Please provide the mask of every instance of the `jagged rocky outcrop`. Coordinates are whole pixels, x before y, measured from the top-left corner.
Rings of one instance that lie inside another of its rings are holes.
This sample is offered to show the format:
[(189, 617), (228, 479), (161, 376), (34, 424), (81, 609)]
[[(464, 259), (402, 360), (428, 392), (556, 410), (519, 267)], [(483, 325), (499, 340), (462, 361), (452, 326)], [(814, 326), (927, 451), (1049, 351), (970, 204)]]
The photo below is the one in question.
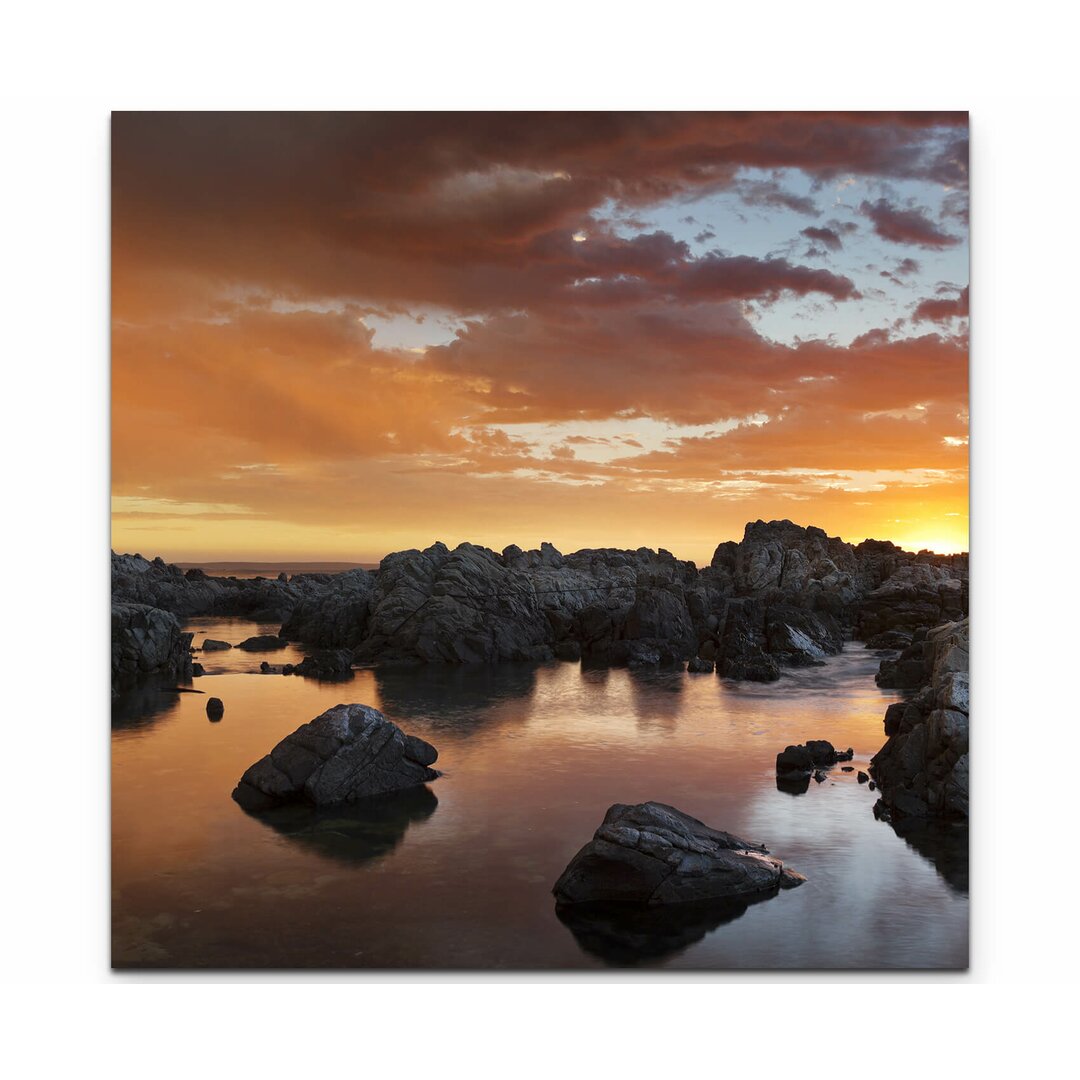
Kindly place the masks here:
[(269, 754), (246, 770), (231, 795), (246, 810), (257, 811), (292, 802), (304, 802), (317, 806), (339, 805), (416, 787), (437, 778), (438, 773), (430, 767), (439, 757), (434, 746), (415, 736), (405, 734), (379, 711), (363, 704), (342, 704), (328, 710), (280, 741)]
[(282, 638), (317, 648), (351, 650), (357, 663), (486, 663), (511, 660), (579, 660), (588, 665), (665, 666), (696, 660), (725, 677), (771, 681), (787, 666), (814, 664), (839, 651), (846, 637), (874, 638), (890, 646), (906, 644), (915, 628), (967, 610), (966, 558), (907, 553), (887, 542), (866, 541), (856, 546), (787, 521), (750, 522), (741, 541), (720, 543), (709, 566), (701, 569), (662, 550), (585, 549), (565, 556), (548, 543), (531, 552), (512, 545), (499, 552), (465, 542), (452, 550), (442, 544), (388, 554), (376, 571), (353, 570), (339, 575), (296, 575), (287, 580), (213, 578), (135, 556), (113, 556), (114, 596), (153, 604), (182, 615), (211, 613), (279, 617)]
[(112, 607), (112, 683), (113, 693), (132, 688), (150, 678), (186, 680), (192, 677), (191, 641), (193, 634), (182, 631), (179, 621), (174, 614), (144, 604), (114, 603)]
[(342, 647), (353, 648), (361, 644), (366, 635), (371, 597), (376, 575), (359, 568), (331, 576), (323, 588), (299, 598), (288, 617), (283, 622), (280, 633), (281, 637), (316, 647)]
[(886, 743), (871, 761), (870, 771), (880, 790), (880, 801), (874, 811), (893, 820), (905, 818), (938, 818), (962, 821), (968, 819), (969, 658), (969, 619), (935, 626), (902, 655), (918, 652), (903, 662), (905, 673), (919, 663), (922, 676), (917, 692), (906, 700), (890, 705), (885, 715)]
[(158, 558), (149, 561), (140, 555), (112, 554), (112, 600), (145, 604), (171, 612), (182, 618), (209, 614), (230, 615), (262, 622), (283, 621), (301, 599), (328, 588), (332, 574), (295, 575), (290, 579), (212, 577), (197, 569), (183, 570)]
[(781, 860), (768, 854), (766, 847), (712, 828), (674, 808), (661, 803), (651, 802), (635, 805), (614, 804), (591, 840), (576, 854), (552, 888), (558, 904), (612, 904), (658, 905), (718, 900), (772, 892), (782, 887), (793, 887), (806, 880), (800, 874), (785, 867)]

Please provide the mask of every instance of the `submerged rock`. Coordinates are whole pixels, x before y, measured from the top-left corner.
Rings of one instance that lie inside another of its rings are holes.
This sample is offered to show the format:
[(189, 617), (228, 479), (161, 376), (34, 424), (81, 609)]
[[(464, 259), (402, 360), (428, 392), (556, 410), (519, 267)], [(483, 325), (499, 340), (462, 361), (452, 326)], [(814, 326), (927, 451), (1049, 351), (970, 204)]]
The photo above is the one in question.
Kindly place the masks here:
[(651, 802), (635, 805), (613, 804), (591, 841), (576, 854), (552, 889), (558, 904), (615, 903), (655, 905), (726, 899), (767, 893), (801, 884), (803, 877), (785, 868), (781, 860), (768, 854), (766, 847), (711, 828), (674, 808), (661, 803)]
[(300, 801), (320, 806), (341, 804), (415, 787), (437, 778), (438, 773), (429, 767), (437, 758), (437, 750), (423, 739), (405, 734), (379, 711), (362, 704), (341, 704), (325, 712), (280, 741), (269, 754), (246, 770), (231, 796), (246, 810), (261, 810), (284, 803)]

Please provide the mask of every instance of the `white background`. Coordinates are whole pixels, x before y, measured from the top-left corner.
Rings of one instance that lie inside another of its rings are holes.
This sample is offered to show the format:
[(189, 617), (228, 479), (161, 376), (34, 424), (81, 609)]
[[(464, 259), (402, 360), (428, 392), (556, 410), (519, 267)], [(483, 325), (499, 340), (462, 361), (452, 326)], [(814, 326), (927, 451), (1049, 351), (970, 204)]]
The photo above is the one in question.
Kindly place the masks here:
[[(320, 1072), (521, 1076), (805, 1072), (937, 1077), (992, 1066), (1035, 1073), (1066, 1062), (1075, 1014), (1077, 876), (1073, 816), (1080, 761), (1077, 749), (1076, 488), (1077, 124), (1075, 15), (1063, 4), (1030, 2), (1014, 9), (971, 3), (698, 5), (683, 3), (411, 3), (403, 5), (231, 3), (18, 5), (4, 14), (0, 177), (5, 524), (1, 570), (4, 634), (2, 971), (10, 990), (0, 1012), (9, 1076), (46, 1076), (83, 1066), (118, 1076)], [(970, 108), (973, 143), (973, 589), (975, 716), (972, 891), (973, 963), (968, 975), (342, 975), (112, 975), (108, 968), (108, 134), (110, 109)]]

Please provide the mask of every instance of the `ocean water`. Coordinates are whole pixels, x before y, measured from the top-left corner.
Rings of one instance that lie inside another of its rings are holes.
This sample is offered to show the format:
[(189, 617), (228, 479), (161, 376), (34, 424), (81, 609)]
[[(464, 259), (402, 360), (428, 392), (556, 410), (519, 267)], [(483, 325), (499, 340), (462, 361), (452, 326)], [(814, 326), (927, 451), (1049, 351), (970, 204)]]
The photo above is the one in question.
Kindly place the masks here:
[[(120, 968), (385, 968), (533, 969), (635, 967), (658, 969), (964, 968), (968, 955), (966, 836), (927, 830), (904, 837), (872, 815), (875, 794), (838, 766), (799, 796), (776, 789), (774, 757), (786, 744), (824, 737), (840, 748), (854, 747), (857, 771), (883, 743), (882, 713), (897, 695), (874, 686), (878, 657), (855, 643), (824, 666), (789, 672), (775, 685), (734, 684), (710, 675), (592, 670), (568, 663), (357, 671), (351, 682), (331, 683), (257, 673), (260, 661), (297, 662), (303, 649), (263, 654), (234, 650), (196, 656), (208, 669), (187, 694), (148, 688), (122, 699), (114, 709), (112, 759), (113, 963)], [(712, 825), (764, 844), (809, 879), (803, 886), (744, 908), (686, 910), (672, 915), (559, 917), (550, 889), (568, 861), (591, 836), (612, 802), (664, 801)], [(298, 725), (340, 702), (366, 702), (439, 748), (442, 776), (425, 789), (363, 807), (319, 812), (297, 808), (258, 818), (241, 811), (229, 794), (243, 771)], [(200, 619), (189, 623), (198, 646), (208, 636), (233, 642), (278, 628), (241, 621)], [(224, 700), (224, 719), (210, 723), (204, 707), (210, 694)]]

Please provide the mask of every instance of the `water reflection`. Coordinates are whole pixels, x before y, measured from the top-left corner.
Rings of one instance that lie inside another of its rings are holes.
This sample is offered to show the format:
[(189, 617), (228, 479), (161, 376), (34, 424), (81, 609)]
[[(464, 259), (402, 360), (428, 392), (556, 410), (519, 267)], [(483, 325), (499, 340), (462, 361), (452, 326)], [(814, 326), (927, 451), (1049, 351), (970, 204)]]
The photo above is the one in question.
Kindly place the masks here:
[(721, 926), (740, 918), (752, 905), (777, 896), (778, 890), (755, 895), (712, 901), (659, 905), (607, 904), (556, 904), (556, 916), (571, 932), (581, 948), (611, 966), (627, 967), (656, 963), (677, 955)]
[[(854, 766), (862, 768), (883, 743), (882, 714), (895, 695), (874, 686), (875, 658), (859, 648), (764, 687), (658, 672), (583, 669), (572, 663), (362, 670), (345, 686), (302, 678), (248, 674), (261, 657), (216, 654), (240, 670), (194, 679), (207, 695), (161, 694), (152, 686), (118, 703), (112, 755), (112, 857), (115, 959), (119, 964), (169, 967), (586, 968), (623, 964), (692, 968), (961, 967), (967, 962), (967, 900), (950, 857), (936, 871), (925, 837), (901, 838), (871, 812), (877, 795), (836, 769), (798, 799), (776, 790), (774, 757), (784, 746), (819, 737), (855, 750)], [(809, 878), (804, 887), (742, 912), (722, 909), (646, 913), (556, 912), (549, 888), (613, 802), (665, 801), (716, 827), (758, 840)], [(286, 735), (333, 705), (365, 701), (440, 749), (438, 800), (426, 789), (377, 811), (285, 809), (270, 818), (248, 816), (228, 797), (240, 774)], [(205, 621), (205, 636), (238, 642), (261, 631), (251, 623), (226, 626)], [(223, 699), (224, 722), (207, 722), (206, 696)]]
[(430, 818), (438, 805), (438, 798), (425, 786), (345, 806), (319, 809), (301, 804), (286, 805), (250, 816), (270, 827), (286, 839), (334, 861), (347, 864), (363, 864), (389, 854), (401, 843), (410, 825)]
[[(954, 890), (964, 896), (968, 895), (969, 883), (969, 828), (959, 823), (937, 822), (915, 819), (906, 819), (898, 823), (889, 823), (895, 833), (932, 865), (944, 881)], [(879, 812), (875, 805), (875, 816)]]
[(435, 727), (452, 726), (458, 731), (482, 727), (492, 721), (495, 707), (509, 701), (531, 697), (535, 691), (538, 664), (525, 662), (511, 662), (498, 665), (431, 665), (372, 669), (382, 711), (397, 721), (423, 721)]
[(634, 710), (641, 728), (674, 729), (683, 705), (682, 697), (686, 684), (686, 676), (682, 671), (642, 670), (631, 671), (629, 675)]
[(191, 691), (191, 687), (183, 687), (174, 681), (158, 682), (153, 682), (125, 691), (112, 700), (111, 713), (111, 723), (114, 730), (147, 728), (175, 710), (182, 693)]

